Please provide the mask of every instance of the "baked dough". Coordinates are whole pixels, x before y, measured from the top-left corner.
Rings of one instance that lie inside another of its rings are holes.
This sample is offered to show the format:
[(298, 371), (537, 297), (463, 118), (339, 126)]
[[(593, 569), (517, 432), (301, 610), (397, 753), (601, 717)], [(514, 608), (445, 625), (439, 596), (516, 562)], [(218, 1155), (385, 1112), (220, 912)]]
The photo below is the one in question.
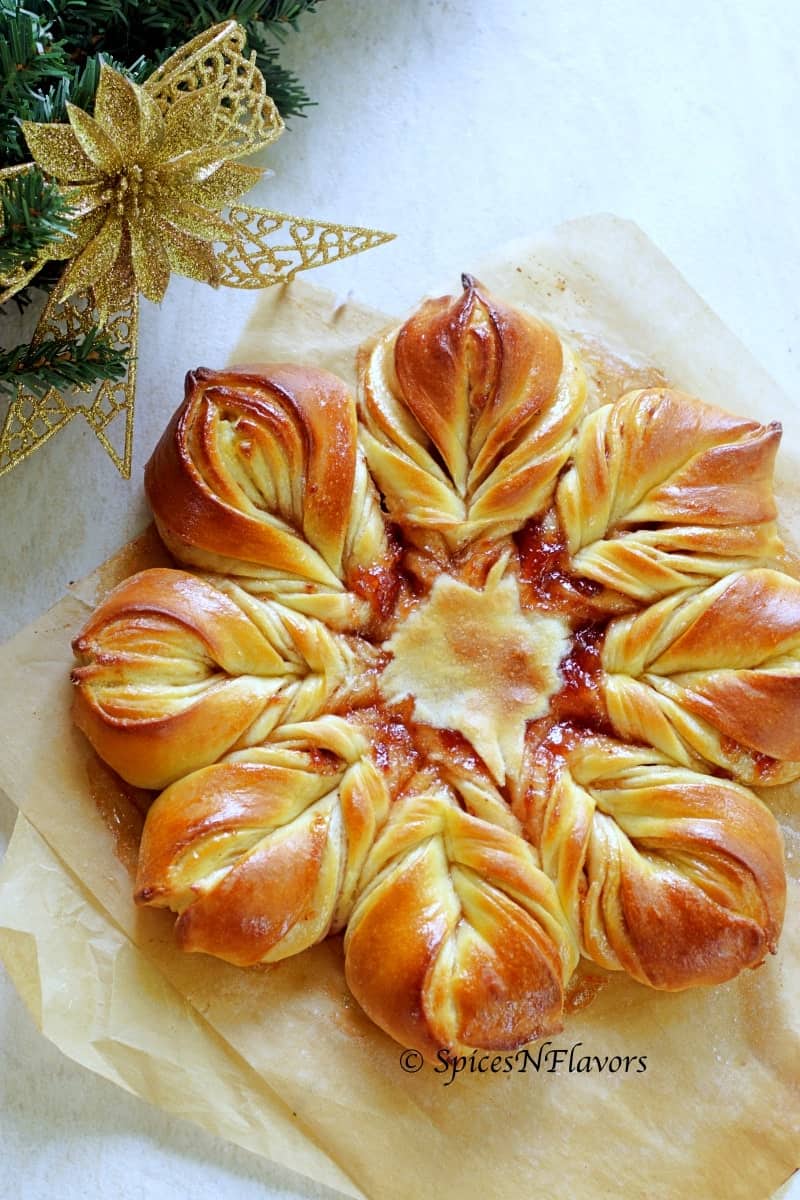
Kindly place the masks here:
[(742, 786), (682, 768), (654, 750), (571, 731), (552, 745), (545, 743), (537, 753), (533, 775), (526, 790), (523, 817), (526, 830), (539, 847), (546, 872), (556, 881), (562, 906), (587, 958), (609, 970), (623, 969), (644, 984), (669, 990), (725, 982), (775, 950), (786, 902), (780, 831), (765, 804)]
[(800, 778), (800, 583), (773, 568), (780, 550), (770, 476), (781, 429), (736, 417), (666, 387), (637, 391), (594, 410), (579, 356), (557, 332), (464, 277), (462, 295), (433, 300), (362, 353), (357, 400), (335, 376), (307, 367), (276, 365), (189, 373), (186, 397), (146, 468), (147, 492), (161, 536), (183, 569), (145, 571), (111, 592), (76, 640), (75, 716), (101, 756), (128, 781), (160, 791), (144, 823), (136, 901), (175, 911), (179, 944), (242, 965), (277, 961), (343, 931), (347, 984), (372, 1019), (400, 1042), (432, 1056), (440, 1049), (511, 1049), (561, 1028), (565, 993), (580, 956), (666, 991), (725, 981), (775, 951), (786, 899), (780, 831), (766, 804), (747, 788)]
[(382, 593), (394, 583), (393, 561), (378, 495), (357, 444), (356, 410), (344, 383), (328, 372), (284, 364), (268, 370), (240, 368), (217, 372), (200, 369), (186, 376), (186, 403), (179, 409), (146, 468), (145, 487), (161, 538), (180, 563), (245, 579), (250, 590), (301, 612), (324, 619), (334, 629), (364, 628), (392, 601)]

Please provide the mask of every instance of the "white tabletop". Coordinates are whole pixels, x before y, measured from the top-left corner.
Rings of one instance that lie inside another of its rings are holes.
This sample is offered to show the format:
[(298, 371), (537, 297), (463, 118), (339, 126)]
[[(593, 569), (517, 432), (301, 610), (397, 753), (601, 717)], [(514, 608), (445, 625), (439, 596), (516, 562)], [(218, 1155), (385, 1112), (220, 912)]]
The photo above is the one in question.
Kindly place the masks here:
[[(318, 102), (307, 120), (298, 120), (267, 156), (276, 174), (247, 197), (251, 204), (396, 231), (395, 243), (307, 277), (391, 313), (407, 310), (427, 286), (457, 275), (499, 244), (579, 215), (608, 210), (637, 221), (791, 396), (799, 390), (800, 363), (794, 350), (800, 321), (800, 153), (796, 49), (800, 35), (800, 11), (792, 0), (673, 0), (650, 6), (634, 0), (579, 0), (563, 5), (506, 0), (407, 0), (403, 3), (327, 0), (286, 55)], [(125, 1198), (319, 1196), (322, 1189), (141, 1103), (68, 1061), (40, 1036), (0, 970), (0, 1194), (25, 1198), (115, 1195)], [(184, 280), (173, 280), (161, 310), (143, 305), (133, 479), (122, 482), (87, 428), (76, 421), (22, 466), (0, 480), (1, 637), (6, 637), (57, 599), (68, 582), (86, 573), (145, 523), (140, 473), (158, 434), (180, 398), (182, 376), (190, 366), (223, 364), (254, 301), (252, 293), (215, 293)], [(0, 798), (0, 847), (10, 835), (14, 811)]]

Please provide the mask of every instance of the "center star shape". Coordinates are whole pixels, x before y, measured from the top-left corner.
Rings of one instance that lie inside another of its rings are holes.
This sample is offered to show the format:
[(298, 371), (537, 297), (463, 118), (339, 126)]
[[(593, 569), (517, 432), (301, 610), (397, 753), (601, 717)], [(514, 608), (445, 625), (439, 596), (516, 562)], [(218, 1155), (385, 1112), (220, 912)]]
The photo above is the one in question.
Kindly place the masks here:
[(499, 784), (520, 771), (527, 723), (547, 714), (550, 697), (561, 687), (560, 662), (568, 652), (570, 642), (567, 624), (557, 616), (522, 610), (517, 576), (505, 573), (506, 557), (493, 566), (483, 589), (474, 588), (448, 575), (439, 576), (427, 597), (396, 630), (384, 647), (393, 655), (379, 682), (384, 698), (391, 703), (413, 699), (415, 721), (460, 732), (472, 745)]

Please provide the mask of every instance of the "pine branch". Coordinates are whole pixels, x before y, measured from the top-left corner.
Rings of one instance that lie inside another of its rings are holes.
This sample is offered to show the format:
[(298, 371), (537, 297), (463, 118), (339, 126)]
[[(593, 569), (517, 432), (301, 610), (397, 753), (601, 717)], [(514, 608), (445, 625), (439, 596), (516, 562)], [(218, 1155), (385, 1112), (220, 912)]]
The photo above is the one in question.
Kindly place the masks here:
[(14, 102), (13, 112), (11, 117), (0, 108), (0, 159), (14, 164), (28, 160), (30, 156), (19, 123), (22, 119), (40, 123), (64, 123), (67, 119), (66, 106), (68, 102), (92, 114), (102, 63), (110, 65), (136, 82), (141, 82), (153, 70), (153, 64), (140, 57), (130, 68), (106, 54), (98, 54), (84, 60), (80, 67), (73, 64), (71, 73), (60, 77), (46, 91), (34, 93), (24, 88)]
[(53, 40), (50, 27), (37, 12), (28, 10), (20, 0), (0, 0), (0, 165), (16, 164), (26, 159), (26, 149), (17, 118), (36, 118), (38, 100), (43, 93), (70, 74), (71, 68), (62, 44)]
[(30, 0), (31, 7), (51, 13), (53, 35), (61, 40), (75, 63), (81, 63), (88, 52), (105, 54), (122, 61), (146, 60), (147, 73), (167, 59), (177, 48), (212, 25), (234, 18), (247, 29), (249, 48), (256, 50), (256, 61), (265, 78), (267, 89), (285, 118), (301, 115), (312, 103), (296, 76), (281, 66), (279, 61), (280, 45), (289, 30), (297, 30), (300, 16), (315, 13), (320, 0), (158, 0), (140, 3), (135, 0), (60, 0)]
[(41, 250), (69, 232), (68, 207), (55, 184), (46, 182), (39, 170), (31, 170), (0, 183), (0, 279), (12, 276), (16, 271), (32, 264)]
[(104, 380), (120, 380), (125, 376), (127, 369), (127, 354), (116, 348), (110, 338), (94, 327), (79, 341), (64, 339), (45, 340), (36, 345), (20, 345), (8, 351), (0, 351), (0, 394), (13, 395), (18, 385), (22, 385), (38, 396), (43, 396), (51, 386), (61, 391), (91, 386)]
[(83, 61), (70, 76), (60, 79), (48, 93), (37, 98), (37, 116), (28, 119), (50, 123), (62, 123), (67, 120), (66, 103), (70, 103), (90, 113), (94, 111), (95, 95), (99, 84), (101, 67), (106, 64), (139, 84), (152, 72), (152, 64), (141, 57), (129, 67), (105, 53), (97, 53)]
[(57, 79), (69, 73), (70, 65), (61, 43), (53, 39), (50, 25), (35, 10), (36, 5), (28, 7), (23, 0), (0, 0), (0, 98), (4, 99), (21, 87), (32, 89), (52, 79)]

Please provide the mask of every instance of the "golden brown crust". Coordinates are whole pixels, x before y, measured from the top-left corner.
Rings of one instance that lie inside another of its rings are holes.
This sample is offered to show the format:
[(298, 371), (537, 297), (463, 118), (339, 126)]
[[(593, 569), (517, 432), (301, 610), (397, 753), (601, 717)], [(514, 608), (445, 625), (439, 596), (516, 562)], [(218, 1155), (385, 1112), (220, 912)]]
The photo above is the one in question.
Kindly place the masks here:
[(131, 784), (159, 789), (241, 746), (260, 742), (279, 724), (314, 717), (371, 669), (376, 654), (369, 645), (335, 637), (321, 624), (272, 602), (256, 599), (221, 577), (201, 577), (170, 569), (153, 569), (131, 577), (106, 597), (72, 645), (82, 664), (73, 671), (75, 720), (104, 760)]
[(576, 947), (560, 910), (554, 889), (537, 865), (535, 855), (519, 835), (464, 813), (446, 787), (422, 779), (396, 804), (367, 861), (345, 938), (346, 976), (352, 992), (374, 1021), (401, 1043), (433, 1056), (440, 1047), (455, 1051), (474, 1046), (507, 1050), (561, 1029), (565, 985), (577, 962)]
[(605, 692), (611, 722), (622, 737), (648, 742), (688, 767), (711, 763), (746, 783), (776, 784), (800, 777), (800, 583), (776, 571), (758, 569), (735, 574), (709, 588), (683, 591), (635, 615), (612, 621), (605, 636), (601, 662), (606, 673)]
[(213, 954), (239, 965), (276, 961), (316, 943), (346, 923), (363, 862), (386, 815), (389, 801), (386, 785), (374, 765), (365, 758), (366, 742), (356, 729), (337, 718), (327, 717), (306, 725), (286, 726), (282, 741), (274, 740), (272, 746), (240, 752), (228, 760), (187, 776), (161, 794), (148, 813), (140, 853), (135, 896), (139, 903), (170, 907), (180, 914), (176, 930), (182, 949)]
[(651, 389), (631, 393), (589, 415), (580, 427), (570, 466), (558, 484), (556, 507), (575, 573), (646, 603), (686, 586), (707, 583), (778, 553), (781, 545), (776, 533), (772, 473), (781, 431), (777, 422), (767, 426), (725, 412), (672, 389)]
[(496, 537), (516, 529), (547, 505), (558, 473), (568, 456), (570, 441), (585, 400), (585, 379), (575, 356), (547, 325), (496, 300), (471, 277), (465, 276), (462, 296), (428, 301), (398, 330), (391, 331), (375, 346), (362, 372), (359, 405), (362, 439), (371, 471), (382, 492), (392, 518), (407, 530), (439, 532), (450, 546), (460, 546), (487, 532)]
[[(271, 596), (277, 581), (282, 601), (343, 628), (362, 626), (379, 617), (382, 592), (392, 590), (393, 560), (375, 491), (357, 446), (355, 404), (342, 381), (328, 372), (286, 364), (213, 371), (202, 369), (188, 373), (184, 404), (175, 415), (146, 467), (145, 488), (162, 539), (182, 563), (239, 576)], [(362, 573), (371, 572), (372, 587), (365, 593)]]
[(540, 847), (545, 871), (555, 880), (562, 904), (585, 955), (608, 969), (623, 969), (642, 982), (667, 991), (727, 981), (746, 968), (758, 966), (777, 945), (785, 904), (782, 840), (777, 823), (761, 800), (740, 785), (687, 771), (656, 752), (597, 737), (575, 735), (545, 744), (536, 754), (520, 816)]

